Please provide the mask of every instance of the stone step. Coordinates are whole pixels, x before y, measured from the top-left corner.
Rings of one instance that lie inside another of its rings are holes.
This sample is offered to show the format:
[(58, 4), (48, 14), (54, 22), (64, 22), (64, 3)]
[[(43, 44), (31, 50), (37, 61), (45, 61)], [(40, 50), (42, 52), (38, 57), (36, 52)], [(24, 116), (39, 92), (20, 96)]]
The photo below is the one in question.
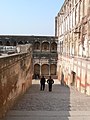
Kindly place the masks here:
[(9, 112), (7, 116), (4, 120), (90, 120), (90, 111), (17, 111), (13, 110)]

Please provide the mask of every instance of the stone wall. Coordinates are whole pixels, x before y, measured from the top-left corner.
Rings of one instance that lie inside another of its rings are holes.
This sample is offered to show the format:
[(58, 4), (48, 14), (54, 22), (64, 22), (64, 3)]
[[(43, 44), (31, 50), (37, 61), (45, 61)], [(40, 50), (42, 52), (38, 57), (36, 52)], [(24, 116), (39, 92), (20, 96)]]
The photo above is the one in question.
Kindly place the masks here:
[(81, 59), (83, 58), (74, 57), (70, 58), (71, 57), (66, 57), (62, 56), (60, 59), (60, 63), (61, 63), (59, 68), (58, 71), (58, 78), (61, 82), (62, 78), (62, 72), (64, 76), (64, 80), (63, 78), (65, 84), (67, 84), (69, 86), (73, 85), (71, 86), (73, 86), (79, 91), (88, 95), (90, 95), (90, 60), (88, 60), (85, 58)]
[(20, 54), (11, 55), (4, 57), (0, 57), (0, 117), (5, 116), (5, 115), (7, 112), (13, 105), (19, 97), (20, 96), (31, 86), (32, 82), (32, 54), (30, 53), (24, 53)]

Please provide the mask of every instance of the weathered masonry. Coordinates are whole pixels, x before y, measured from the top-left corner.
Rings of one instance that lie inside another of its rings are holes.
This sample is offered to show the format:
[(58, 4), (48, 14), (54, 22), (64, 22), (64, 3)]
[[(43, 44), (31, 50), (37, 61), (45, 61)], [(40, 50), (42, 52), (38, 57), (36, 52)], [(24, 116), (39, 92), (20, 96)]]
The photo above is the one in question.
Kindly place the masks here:
[(13, 105), (18, 98), (31, 86), (32, 82), (32, 66), (33, 68), (32, 63), (32, 52), (28, 53), (23, 52), (25, 53), (20, 53), (12, 55), (9, 55), (4, 57), (0, 56), (0, 117), (4, 116), (7, 112)]
[(65, 0), (64, 4), (63, 5), (57, 15), (55, 19), (55, 26), (56, 24), (55, 31), (55, 36), (58, 37), (58, 65), (57, 63), (58, 69), (58, 77), (61, 81), (62, 77), (62, 72), (64, 75), (64, 81), (69, 85), (73, 85), (80, 91), (89, 95), (90, 95), (90, 0)]
[(49, 38), (45, 39), (47, 38), (36, 40), (34, 44), (33, 55), (33, 61), (34, 75), (37, 77), (37, 75), (39, 75), (38, 77), (44, 75), (46, 77), (50, 76), (50, 75), (54, 78), (58, 77), (57, 76), (57, 40), (53, 37), (51, 38)]
[(11, 46), (9, 45), (14, 46), (21, 45), (30, 44), (28, 43), (32, 44), (32, 48), (33, 60), (33, 78), (38, 78), (43, 75), (48, 78), (49, 75), (50, 77), (50, 75), (54, 77), (52, 78), (56, 78), (57, 76), (57, 38), (52, 36), (12, 36), (6, 35), (8, 36), (4, 35), (6, 36), (0, 36), (0, 43), (1, 47), (2, 45)]
[[(4, 116), (7, 112), (13, 105), (22, 94), (31, 86), (32, 82), (32, 78), (38, 78), (43, 75), (47, 78), (51, 75), (54, 78), (58, 77), (57, 76), (57, 38), (53, 37), (41, 36), (12, 36), (6, 35), (4, 36), (0, 36), (0, 46), (8, 46), (7, 48), (11, 46), (13, 46), (19, 48), (20, 48), (20, 52), (15, 53), (10, 55), (2, 56), (0, 56), (0, 117)], [(29, 47), (30, 45), (30, 49)]]

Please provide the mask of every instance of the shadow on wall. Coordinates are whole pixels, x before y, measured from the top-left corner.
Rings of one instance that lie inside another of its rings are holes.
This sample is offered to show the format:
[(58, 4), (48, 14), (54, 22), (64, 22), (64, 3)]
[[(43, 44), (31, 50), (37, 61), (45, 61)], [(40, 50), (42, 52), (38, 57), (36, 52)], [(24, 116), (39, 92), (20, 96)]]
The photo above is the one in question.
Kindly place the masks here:
[(15, 55), (11, 56), (5, 57), (0, 58), (0, 118), (6, 115), (7, 111), (11, 108), (20, 96), (25, 93), (26, 90), (31, 86), (32, 82), (32, 67), (31, 54), (24, 53), (22, 54), (18, 54), (14, 56)]

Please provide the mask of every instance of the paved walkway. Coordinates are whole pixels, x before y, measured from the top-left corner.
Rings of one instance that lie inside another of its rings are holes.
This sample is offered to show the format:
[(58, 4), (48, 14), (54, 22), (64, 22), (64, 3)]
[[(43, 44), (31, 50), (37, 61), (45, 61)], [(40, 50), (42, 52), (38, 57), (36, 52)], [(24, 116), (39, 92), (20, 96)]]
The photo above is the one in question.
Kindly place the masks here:
[(55, 84), (53, 86), (53, 90), (52, 92), (48, 92), (48, 86), (46, 85), (45, 91), (40, 91), (40, 87), (38, 79), (37, 81), (33, 80), (33, 84), (32, 86), (18, 103), (13, 108), (7, 115), (7, 117), (3, 120), (90, 120), (90, 96), (88, 96), (77, 91), (72, 87), (71, 88), (62, 86), (60, 84), (58, 81), (55, 81)]

